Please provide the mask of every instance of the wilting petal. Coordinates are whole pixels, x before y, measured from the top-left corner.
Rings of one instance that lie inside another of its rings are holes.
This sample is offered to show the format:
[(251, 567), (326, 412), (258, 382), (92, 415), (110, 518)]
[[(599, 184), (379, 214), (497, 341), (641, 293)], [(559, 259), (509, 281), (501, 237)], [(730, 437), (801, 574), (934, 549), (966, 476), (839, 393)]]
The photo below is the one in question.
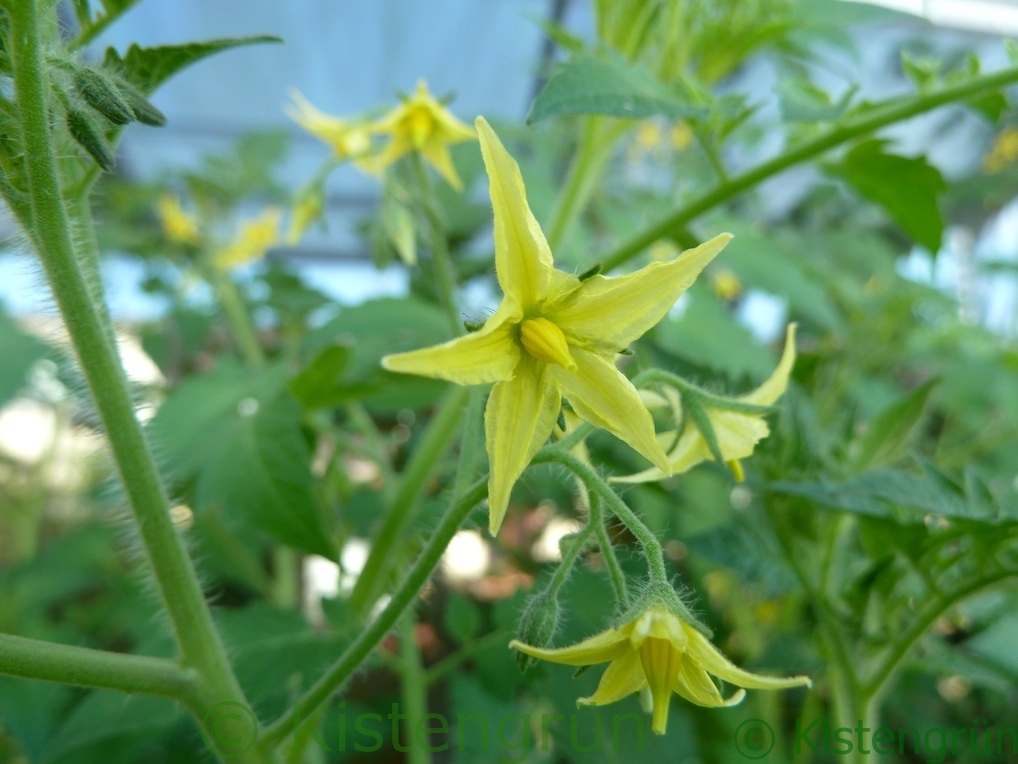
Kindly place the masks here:
[(614, 629), (609, 629), (576, 644), (565, 648), (539, 648), (514, 640), (509, 643), (511, 647), (535, 658), (561, 664), (576, 666), (586, 666), (613, 660), (627, 653), (635, 654), (630, 647), (627, 638)]
[(496, 384), (489, 398), (485, 413), (486, 444), (490, 465), (489, 488), (489, 527), (492, 535), (497, 534), (507, 509), (512, 487), (551, 433), (561, 407), (561, 393), (548, 372), (550, 366), (533, 359), (522, 352), (513, 378)]
[(497, 278), (504, 293), (515, 298), (525, 307), (532, 306), (546, 292), (550, 271), (554, 271), (552, 256), (546, 240), (528, 205), (525, 190), (519, 168), (483, 117), (478, 117), (475, 123), (486, 169), (489, 176), (489, 188), (494, 214), (494, 235)]
[(594, 276), (585, 280), (577, 290), (547, 306), (546, 314), (560, 326), (572, 343), (597, 351), (614, 353), (627, 346), (661, 320), (673, 306), (680, 295), (687, 290), (702, 270), (726, 245), (733, 237), (725, 232), (666, 263), (653, 263), (631, 274), (617, 277)]
[(784, 689), (799, 686), (812, 687), (812, 682), (808, 676), (781, 677), (766, 677), (743, 670), (732, 663), (699, 632), (690, 632), (689, 655), (692, 660), (712, 675), (738, 686), (749, 689)]
[(577, 703), (583, 705), (600, 706), (613, 703), (633, 693), (640, 691), (647, 683), (639, 657), (635, 651), (629, 650), (613, 660), (602, 676), (595, 693), (591, 696), (577, 699)]
[(563, 394), (580, 417), (594, 425), (610, 432), (625, 442), (664, 471), (669, 470), (667, 458), (655, 436), (653, 421), (632, 383), (608, 360), (588, 351), (572, 348), (572, 355), (578, 367), (573, 372), (555, 364), (549, 367), (559, 384)]
[(796, 358), (795, 334), (797, 325), (791, 322), (786, 329), (786, 340), (784, 349), (778, 365), (770, 378), (755, 390), (740, 399), (746, 402), (758, 405), (772, 405), (787, 389), (790, 374)]
[(472, 385), (503, 381), (511, 379), (521, 358), (521, 352), (511, 329), (513, 313), (512, 306), (504, 302), (497, 312), (491, 316), (480, 331), (438, 345), (404, 353), (389, 355), (382, 358), (382, 366), (388, 370), (448, 380), (463, 385)]

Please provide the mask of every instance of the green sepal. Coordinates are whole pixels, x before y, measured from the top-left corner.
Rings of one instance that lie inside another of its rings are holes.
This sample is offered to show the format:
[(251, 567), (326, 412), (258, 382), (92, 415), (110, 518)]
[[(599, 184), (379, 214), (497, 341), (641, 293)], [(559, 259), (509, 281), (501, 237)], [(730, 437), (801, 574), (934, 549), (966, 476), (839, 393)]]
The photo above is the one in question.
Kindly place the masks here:
[(86, 103), (115, 125), (125, 125), (135, 120), (135, 114), (115, 84), (97, 70), (87, 67), (75, 67), (73, 79), (77, 92)]

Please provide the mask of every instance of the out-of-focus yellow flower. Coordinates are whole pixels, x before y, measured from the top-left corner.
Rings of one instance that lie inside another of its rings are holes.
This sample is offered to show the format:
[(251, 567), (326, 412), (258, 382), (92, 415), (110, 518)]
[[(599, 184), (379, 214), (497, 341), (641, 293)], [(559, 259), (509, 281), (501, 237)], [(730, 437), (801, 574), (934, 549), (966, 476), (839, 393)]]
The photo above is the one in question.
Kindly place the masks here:
[(278, 208), (270, 207), (265, 210), (256, 218), (242, 223), (234, 240), (213, 255), (213, 265), (220, 270), (227, 270), (247, 262), (263, 257), (269, 249), (279, 243), (282, 214)]
[(1007, 128), (1001, 132), (990, 152), (984, 157), (983, 164), (985, 170), (992, 173), (999, 172), (1018, 158), (1018, 128)]
[(422, 79), (413, 94), (390, 112), (371, 125), (371, 132), (391, 136), (389, 143), (370, 163), (371, 168), (379, 172), (412, 151), (418, 152), (453, 188), (460, 190), (462, 185), (449, 153), (449, 145), (477, 138), (475, 132), (459, 120), (429, 93), (426, 83)]
[(168, 239), (175, 242), (191, 245), (196, 245), (202, 240), (197, 220), (183, 210), (179, 198), (171, 194), (165, 194), (160, 197), (157, 206), (157, 213), (163, 230)]
[(714, 274), (711, 280), (713, 290), (717, 296), (725, 300), (735, 300), (742, 294), (742, 284), (736, 275), (731, 271), (727, 269), (721, 269)]
[[(715, 436), (721, 454), (737, 479), (742, 481), (743, 473), (739, 460), (751, 456), (757, 442), (769, 434), (769, 428), (762, 413), (751, 413), (721, 408), (705, 403), (704, 408)], [(675, 430), (659, 434), (659, 439), (665, 446), (674, 443), (668, 455), (672, 475), (678, 475), (706, 460), (715, 460), (707, 440), (689, 416), (683, 416), (681, 435)], [(785, 392), (796, 356), (795, 343), (796, 324), (792, 323), (787, 327), (785, 348), (777, 367), (768, 380), (751, 393), (733, 400), (737, 403), (749, 404), (753, 406), (770, 406)], [(669, 475), (655, 467), (633, 475), (609, 478), (611, 482), (634, 483), (661, 480)], [(656, 403), (676, 407), (677, 401), (662, 399)], [(654, 395), (644, 395), (645, 402)]]
[(679, 121), (672, 128), (669, 135), (672, 147), (677, 151), (682, 151), (689, 146), (693, 139), (694, 135), (693, 131), (689, 124), (683, 121)]
[(676, 244), (672, 241), (667, 239), (662, 239), (654, 242), (649, 249), (649, 255), (651, 262), (663, 262), (672, 260), (682, 252)]
[(740, 702), (745, 695), (744, 689), (739, 689), (726, 700), (720, 693), (711, 675), (742, 688), (772, 690), (812, 685), (808, 676), (769, 677), (751, 673), (734, 665), (697, 629), (664, 605), (652, 605), (617, 629), (611, 628), (570, 647), (557, 649), (536, 647), (514, 640), (509, 645), (533, 658), (579, 667), (611, 661), (593, 696), (578, 699), (578, 704), (596, 706), (613, 703), (633, 693), (650, 691), (653, 732), (662, 736), (666, 731), (671, 694), (675, 692), (690, 702), (707, 707), (731, 706)]
[(634, 273), (613, 278), (597, 275), (583, 279), (555, 268), (548, 244), (528, 205), (519, 167), (481, 116), (476, 122), (494, 213), (495, 271), (505, 296), (500, 306), (480, 330), (438, 346), (383, 357), (382, 364), (387, 370), (445, 379), (463, 385), (495, 383), (485, 411), (486, 444), (490, 463), (489, 492), (490, 532), (497, 533), (506, 512), (512, 486), (554, 429), (563, 395), (581, 418), (616, 435), (664, 471), (669, 469), (665, 453), (655, 437), (653, 420), (630, 381), (613, 364), (616, 354), (659, 322), (705, 266), (723, 249), (732, 236), (723, 233), (668, 263), (654, 263)]
[(371, 151), (371, 139), (367, 124), (358, 120), (346, 120), (323, 113), (315, 107), (299, 91), (292, 91), (291, 96), (293, 103), (285, 108), (287, 115), (310, 133), (331, 147), (337, 159), (350, 159), (357, 160), (366, 156)]
[(660, 124), (655, 120), (643, 120), (637, 126), (634, 136), (634, 140), (637, 145), (646, 152), (651, 152), (659, 148), (663, 140), (663, 135)]

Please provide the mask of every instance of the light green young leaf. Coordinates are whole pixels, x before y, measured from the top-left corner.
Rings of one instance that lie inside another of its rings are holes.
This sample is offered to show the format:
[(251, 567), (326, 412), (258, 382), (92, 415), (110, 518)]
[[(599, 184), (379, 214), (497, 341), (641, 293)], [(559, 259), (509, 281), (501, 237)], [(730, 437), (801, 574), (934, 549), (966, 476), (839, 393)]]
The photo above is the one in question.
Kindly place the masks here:
[(583, 53), (575, 57), (556, 72), (534, 102), (527, 118), (528, 124), (534, 124), (554, 116), (584, 114), (594, 114), (624, 118), (637, 119), (658, 115), (674, 119), (704, 118), (708, 111), (690, 103), (679, 93), (660, 82), (642, 66), (629, 63), (615, 54), (603, 59), (590, 53)]
[(905, 455), (910, 436), (914, 428), (921, 418), (930, 393), (939, 380), (934, 378), (924, 383), (880, 412), (874, 419), (858, 444), (859, 451), (855, 463), (856, 470), (861, 472), (870, 468), (891, 463)]

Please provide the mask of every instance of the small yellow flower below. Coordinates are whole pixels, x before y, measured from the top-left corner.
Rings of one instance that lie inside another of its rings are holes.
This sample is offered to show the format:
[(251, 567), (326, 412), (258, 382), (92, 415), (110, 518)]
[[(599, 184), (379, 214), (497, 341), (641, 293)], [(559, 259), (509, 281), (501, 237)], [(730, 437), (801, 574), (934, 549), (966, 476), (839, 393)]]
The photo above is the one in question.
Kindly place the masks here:
[(570, 647), (557, 649), (536, 648), (513, 639), (509, 646), (532, 657), (577, 667), (611, 661), (594, 694), (578, 700), (578, 704), (596, 706), (613, 703), (633, 693), (650, 691), (653, 730), (658, 735), (666, 733), (669, 705), (673, 691), (696, 705), (708, 707), (730, 706), (739, 703), (745, 695), (744, 689), (739, 689), (727, 699), (722, 696), (712, 676), (741, 688), (773, 690), (812, 685), (808, 676), (768, 677), (751, 673), (735, 666), (698, 630), (663, 605), (655, 605), (648, 608), (631, 621), (616, 629), (612, 628)]
[(371, 139), (370, 134), (364, 122), (356, 120), (346, 120), (331, 116), (320, 111), (315, 107), (298, 91), (292, 91), (291, 96), (293, 103), (285, 109), (288, 116), (309, 132), (331, 147), (337, 159), (360, 159), (371, 150)]

